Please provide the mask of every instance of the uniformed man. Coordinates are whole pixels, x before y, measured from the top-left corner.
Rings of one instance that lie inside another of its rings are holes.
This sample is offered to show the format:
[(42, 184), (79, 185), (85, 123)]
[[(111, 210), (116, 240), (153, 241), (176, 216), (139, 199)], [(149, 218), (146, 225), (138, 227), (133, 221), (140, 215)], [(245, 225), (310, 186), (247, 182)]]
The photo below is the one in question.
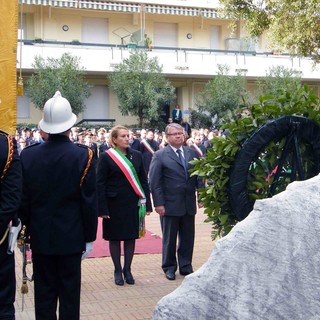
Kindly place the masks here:
[(17, 213), (21, 201), (22, 189), (22, 180), (21, 165), (17, 149), (16, 140), (4, 132), (0, 130), (0, 216), (0, 319), (15, 319), (15, 311), (14, 307), (16, 284), (14, 258), (14, 254), (7, 254), (8, 246), (8, 227), (9, 223)]
[(36, 144), (24, 149), (21, 155), (22, 170), (24, 179), (21, 218), (29, 231), (33, 262), (36, 319), (56, 319), (56, 310), (59, 300), (59, 319), (79, 319), (80, 307), (81, 259), (87, 256), (92, 249), (92, 243), (96, 239), (97, 219), (96, 177), (92, 159), (93, 155), (92, 150), (86, 146), (75, 144), (69, 139), (70, 129), (76, 122), (76, 115), (72, 113), (70, 103), (57, 91), (53, 98), (49, 99), (44, 106), (43, 118), (39, 123), (40, 129), (49, 134), (48, 140), (41, 144)]
[(96, 162), (98, 159), (98, 148), (97, 143), (93, 141), (93, 136), (94, 136), (91, 130), (90, 130), (86, 132), (85, 137), (85, 145), (89, 147), (93, 152), (93, 156)]
[(106, 129), (102, 128), (100, 128), (97, 133), (98, 133), (98, 150), (99, 156), (103, 153), (110, 148), (109, 142), (108, 140), (109, 134)]

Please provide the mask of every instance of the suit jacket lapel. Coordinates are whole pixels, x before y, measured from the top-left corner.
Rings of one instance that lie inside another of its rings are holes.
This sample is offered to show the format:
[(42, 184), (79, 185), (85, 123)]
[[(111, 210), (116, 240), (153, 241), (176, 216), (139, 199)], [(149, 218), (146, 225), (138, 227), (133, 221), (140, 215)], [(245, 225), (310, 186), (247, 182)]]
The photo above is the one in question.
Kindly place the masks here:
[(167, 153), (169, 157), (175, 161), (180, 165), (183, 167), (183, 166), (180, 162), (179, 157), (178, 159), (178, 155), (176, 155), (173, 149), (168, 145), (166, 148)]

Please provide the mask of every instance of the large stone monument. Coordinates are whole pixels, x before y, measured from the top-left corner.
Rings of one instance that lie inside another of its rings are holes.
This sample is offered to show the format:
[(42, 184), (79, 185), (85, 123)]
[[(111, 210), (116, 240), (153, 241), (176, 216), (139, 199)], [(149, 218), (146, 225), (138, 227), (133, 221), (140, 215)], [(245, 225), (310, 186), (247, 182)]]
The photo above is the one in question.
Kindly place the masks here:
[(288, 186), (287, 190), (269, 199), (256, 201), (254, 209), (246, 219), (236, 225), (227, 236), (218, 241), (209, 259), (199, 270), (185, 278), (180, 287), (160, 300), (155, 309), (153, 319), (158, 320), (192, 319), (247, 320), (265, 319), (263, 320), (294, 319), (313, 320), (320, 319), (320, 175), (306, 181), (294, 182)]

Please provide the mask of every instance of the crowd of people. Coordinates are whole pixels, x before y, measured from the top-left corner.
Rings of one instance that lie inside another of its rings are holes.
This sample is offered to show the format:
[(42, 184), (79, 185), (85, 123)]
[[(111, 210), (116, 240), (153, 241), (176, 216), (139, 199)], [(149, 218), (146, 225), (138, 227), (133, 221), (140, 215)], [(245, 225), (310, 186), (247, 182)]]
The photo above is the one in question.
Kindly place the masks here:
[[(152, 148), (154, 152), (167, 146), (167, 142), (165, 132), (160, 132), (156, 129), (129, 129), (130, 142), (129, 140), (130, 147), (143, 153), (144, 157), (144, 164), (148, 173), (151, 159), (150, 152)], [(70, 138), (71, 142), (82, 144), (90, 147), (94, 153), (95, 159), (98, 159), (99, 155), (109, 149), (110, 145), (109, 141), (111, 129), (101, 128), (91, 128), (71, 127)], [(226, 137), (228, 133), (227, 131), (215, 129), (210, 130), (206, 128), (194, 129), (184, 120), (181, 120), (180, 124), (184, 130), (185, 145), (192, 147), (194, 147), (201, 157), (205, 156), (207, 148), (212, 148), (212, 140), (214, 136)], [(43, 143), (49, 136), (39, 128), (34, 128), (22, 127), (17, 129), (15, 138), (18, 143), (18, 150), (19, 154), (27, 146), (38, 143)], [(168, 124), (173, 123), (172, 118), (168, 118)], [(183, 126), (186, 122), (188, 126)]]
[[(36, 319), (55, 319), (58, 306), (60, 319), (79, 319), (81, 282), (81, 260), (90, 255), (97, 235), (98, 216), (102, 218), (103, 239), (109, 242), (109, 248), (114, 267), (114, 285), (136, 284), (131, 270), (136, 240), (145, 234), (145, 218), (154, 210), (159, 214), (162, 233), (162, 268), (167, 280), (175, 280), (176, 270), (183, 276), (193, 272), (192, 262), (195, 228), (195, 214), (202, 205), (197, 199), (196, 190), (204, 186), (202, 179), (194, 175), (190, 176), (191, 160), (206, 156), (207, 149), (212, 147), (211, 138), (222, 133), (217, 130), (189, 130), (178, 106), (174, 119), (169, 120), (164, 132), (146, 129), (132, 130), (120, 125), (108, 130), (103, 128), (87, 130), (75, 127), (76, 118), (68, 101), (57, 93), (45, 103), (43, 117), (37, 128), (31, 129), (25, 127), (16, 132), (16, 140), (2, 131), (0, 135), (0, 148), (6, 152), (1, 153), (0, 162), (1, 185), (0, 196), (0, 281), (3, 285), (0, 289), (0, 319), (14, 319), (15, 276), (13, 255), (7, 253), (9, 224), (18, 216), (26, 228), (27, 239), (31, 244), (33, 265)], [(121, 260), (121, 242), (123, 242), (123, 264)]]

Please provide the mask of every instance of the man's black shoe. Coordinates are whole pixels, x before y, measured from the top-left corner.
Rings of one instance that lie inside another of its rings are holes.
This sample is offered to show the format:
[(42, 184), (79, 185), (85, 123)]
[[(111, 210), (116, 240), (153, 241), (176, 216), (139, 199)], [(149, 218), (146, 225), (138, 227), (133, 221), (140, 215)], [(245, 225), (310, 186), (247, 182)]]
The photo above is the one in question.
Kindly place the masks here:
[(167, 279), (170, 280), (175, 280), (175, 273), (171, 271), (167, 271), (165, 274)]
[(185, 276), (186, 276), (193, 273), (193, 271), (180, 271), (180, 275)]

